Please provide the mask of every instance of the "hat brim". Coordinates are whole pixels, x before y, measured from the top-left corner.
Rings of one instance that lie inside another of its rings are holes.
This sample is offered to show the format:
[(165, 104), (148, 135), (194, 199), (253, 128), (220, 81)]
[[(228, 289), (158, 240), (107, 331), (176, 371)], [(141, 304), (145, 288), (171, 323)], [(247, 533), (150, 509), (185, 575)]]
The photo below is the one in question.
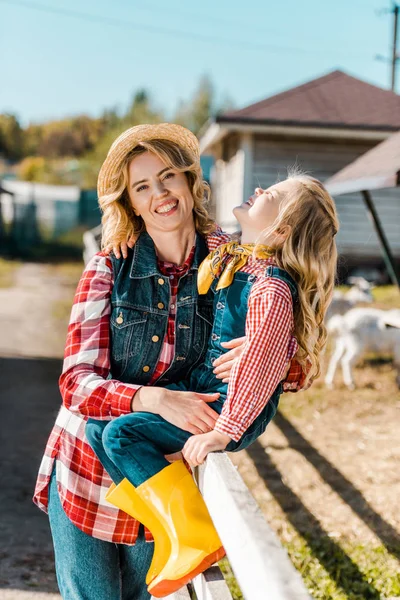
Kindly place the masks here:
[(147, 124), (135, 126), (125, 131), (114, 141), (102, 166), (99, 173), (97, 185), (98, 196), (101, 197), (107, 193), (127, 154), (142, 142), (157, 139), (170, 141), (175, 143), (190, 154), (195, 162), (199, 161), (200, 157), (199, 143), (195, 135), (186, 128), (176, 124), (165, 123), (159, 124)]

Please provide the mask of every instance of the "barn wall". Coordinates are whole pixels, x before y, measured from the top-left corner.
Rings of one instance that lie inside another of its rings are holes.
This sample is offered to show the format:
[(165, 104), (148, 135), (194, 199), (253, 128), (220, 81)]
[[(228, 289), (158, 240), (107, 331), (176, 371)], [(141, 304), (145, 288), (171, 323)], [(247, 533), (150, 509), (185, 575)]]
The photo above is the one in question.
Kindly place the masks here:
[[(253, 187), (259, 186), (266, 187), (286, 177), (287, 167), (297, 165), (304, 170), (323, 181), (331, 176), (371, 148), (371, 144), (348, 142), (296, 140), (286, 139), (273, 139), (262, 135), (254, 137), (253, 152)], [(345, 255), (365, 257), (370, 256), (381, 256), (380, 246), (374, 230), (368, 218), (360, 193), (335, 197), (341, 226), (337, 239), (339, 252)], [(372, 195), (386, 234), (395, 256), (400, 257), (400, 189), (374, 191)]]
[(224, 143), (222, 152), (215, 162), (211, 178), (213, 196), (212, 208), (217, 222), (225, 231), (234, 232), (238, 227), (237, 222), (232, 213), (232, 209), (242, 202), (245, 161), (245, 154), (243, 150), (240, 146), (240, 140), (238, 136), (230, 136)]

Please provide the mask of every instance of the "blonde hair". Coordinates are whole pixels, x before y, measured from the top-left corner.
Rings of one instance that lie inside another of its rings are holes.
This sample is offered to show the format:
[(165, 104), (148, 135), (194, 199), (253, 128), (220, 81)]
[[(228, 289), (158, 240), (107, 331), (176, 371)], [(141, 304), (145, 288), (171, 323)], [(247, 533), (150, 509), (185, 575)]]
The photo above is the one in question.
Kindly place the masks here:
[(337, 251), (335, 238), (339, 225), (335, 204), (332, 198), (319, 180), (296, 171), (289, 173), (288, 179), (296, 184), (286, 193), (281, 205), (278, 217), (273, 226), (273, 231), (278, 234), (284, 232), (286, 227), (289, 232), (282, 245), (276, 248), (276, 264), (288, 272), (296, 282), (298, 287), (298, 301), (294, 305), (294, 333), (299, 347), (296, 358), (302, 366), (309, 367), (306, 382), (311, 382), (320, 375), (320, 354), (326, 342), (327, 334), (324, 319), (333, 294), (337, 263)]
[(110, 187), (105, 194), (99, 197), (99, 203), (102, 213), (102, 247), (115, 246), (127, 241), (132, 235), (140, 233), (146, 229), (143, 219), (139, 216), (135, 215), (128, 192), (128, 182), (129, 178), (128, 171), (131, 161), (138, 156), (148, 151), (153, 153), (158, 157), (169, 167), (179, 172), (185, 173), (194, 203), (193, 213), (195, 228), (199, 234), (206, 235), (215, 230), (216, 225), (209, 215), (205, 206), (210, 197), (210, 189), (208, 184), (203, 180), (201, 167), (199, 161), (193, 161), (193, 157), (186, 151), (175, 143), (168, 140), (155, 139), (140, 143), (126, 155), (119, 170), (112, 179)]

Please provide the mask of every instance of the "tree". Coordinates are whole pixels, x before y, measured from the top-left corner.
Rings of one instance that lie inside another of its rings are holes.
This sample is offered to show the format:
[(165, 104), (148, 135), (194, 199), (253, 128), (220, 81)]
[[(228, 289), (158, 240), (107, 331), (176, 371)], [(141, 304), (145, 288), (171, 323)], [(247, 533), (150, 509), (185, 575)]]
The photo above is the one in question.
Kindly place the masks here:
[(16, 116), (12, 114), (0, 114), (0, 156), (2, 155), (6, 159), (12, 161), (20, 159), (23, 155), (23, 131)]
[(124, 117), (124, 120), (127, 127), (147, 123), (158, 123), (163, 120), (163, 116), (161, 112), (152, 107), (151, 99), (148, 93), (145, 89), (140, 89), (135, 93)]
[(208, 75), (203, 75), (191, 99), (187, 101), (181, 101), (173, 121), (181, 124), (197, 134), (213, 113), (214, 109), (214, 87), (210, 78)]

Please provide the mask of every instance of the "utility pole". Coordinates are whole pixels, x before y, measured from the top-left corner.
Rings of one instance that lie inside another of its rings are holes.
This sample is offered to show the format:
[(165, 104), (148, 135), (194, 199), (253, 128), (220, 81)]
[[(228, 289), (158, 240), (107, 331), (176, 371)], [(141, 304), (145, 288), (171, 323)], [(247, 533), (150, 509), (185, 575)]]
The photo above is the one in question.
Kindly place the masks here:
[(394, 22), (393, 35), (392, 63), (391, 84), (391, 88), (394, 93), (396, 89), (396, 69), (398, 57), (397, 54), (397, 37), (398, 19), (399, 7), (396, 3), (393, 7)]

